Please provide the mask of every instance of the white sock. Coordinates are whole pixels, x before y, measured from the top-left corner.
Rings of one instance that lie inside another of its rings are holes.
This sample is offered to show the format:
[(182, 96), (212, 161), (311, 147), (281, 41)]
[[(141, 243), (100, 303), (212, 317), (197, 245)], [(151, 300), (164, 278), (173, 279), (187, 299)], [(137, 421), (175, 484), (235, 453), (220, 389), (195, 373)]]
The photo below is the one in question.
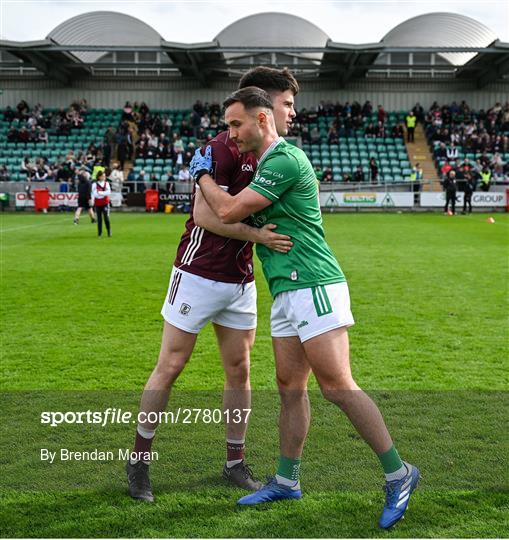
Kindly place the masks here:
[(385, 476), (387, 481), (401, 480), (403, 478), (407, 475), (410, 470), (410, 468), (406, 466), (405, 462), (402, 467), (399, 469), (391, 473), (386, 473)]
[[(152, 439), (155, 435), (156, 431), (154, 430), (148, 430), (139, 425), (137, 427), (137, 431), (140, 436), (146, 439)], [(135, 465), (139, 460), (135, 458), (130, 458), (129, 461), (131, 465)], [(149, 465), (151, 461), (147, 461), (143, 460), (143, 464)]]
[(300, 482), (299, 480), (295, 481), (276, 474), (275, 478), (277, 483), (284, 486), (289, 487), (293, 490), (299, 490), (300, 488)]
[[(134, 465), (139, 462), (139, 460), (135, 458), (130, 458), (129, 461), (130, 464), (133, 465)], [(150, 465), (150, 461), (147, 461), (143, 460), (142, 462), (146, 465)]]
[(155, 435), (156, 431), (154, 430), (148, 430), (139, 425), (137, 427), (137, 431), (141, 437), (145, 438), (146, 439), (152, 439)]

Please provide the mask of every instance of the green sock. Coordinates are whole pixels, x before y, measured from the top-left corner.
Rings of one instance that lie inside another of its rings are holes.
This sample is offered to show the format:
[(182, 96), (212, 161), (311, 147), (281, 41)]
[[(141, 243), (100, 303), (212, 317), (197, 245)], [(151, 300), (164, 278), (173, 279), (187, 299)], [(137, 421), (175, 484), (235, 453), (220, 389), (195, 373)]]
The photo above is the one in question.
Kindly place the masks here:
[(277, 472), (277, 475), (289, 480), (296, 482), (299, 481), (299, 475), (301, 462), (301, 458), (294, 459), (283, 456), (280, 456), (279, 461)]
[(404, 464), (393, 444), (393, 446), (389, 450), (383, 453), (378, 455), (378, 457), (383, 468), (385, 474), (389, 474), (394, 472), (401, 468)]

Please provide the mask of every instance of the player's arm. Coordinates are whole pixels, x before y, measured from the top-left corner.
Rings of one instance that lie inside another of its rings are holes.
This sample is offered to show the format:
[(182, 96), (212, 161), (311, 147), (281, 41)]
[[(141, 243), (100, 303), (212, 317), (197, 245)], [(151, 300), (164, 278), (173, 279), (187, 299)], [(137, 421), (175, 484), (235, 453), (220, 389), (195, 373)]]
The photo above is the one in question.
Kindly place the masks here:
[(207, 203), (219, 219), (224, 224), (230, 224), (237, 223), (241, 221), (252, 214), (261, 210), (272, 204), (272, 201), (248, 187), (244, 189), (236, 195), (232, 196), (220, 188), (212, 178), (207, 173), (200, 177), (199, 184), (200, 190)]
[(288, 235), (282, 235), (272, 232), (277, 226), (273, 224), (267, 224), (263, 228), (259, 229), (240, 222), (229, 224), (222, 222), (209, 206), (201, 193), (201, 189), (197, 189), (196, 192), (193, 212), (193, 216), (195, 224), (215, 234), (229, 238), (263, 244), (272, 249), (279, 252), (285, 253), (289, 251), (293, 244)]

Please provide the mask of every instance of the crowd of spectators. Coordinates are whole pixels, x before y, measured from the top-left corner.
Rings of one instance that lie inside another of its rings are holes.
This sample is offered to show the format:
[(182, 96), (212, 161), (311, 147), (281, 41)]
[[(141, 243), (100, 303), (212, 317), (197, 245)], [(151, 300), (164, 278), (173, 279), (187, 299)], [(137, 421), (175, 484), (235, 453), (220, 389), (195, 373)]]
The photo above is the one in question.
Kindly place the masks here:
[[(102, 152), (93, 142), (88, 148), (86, 152), (69, 150), (65, 155), (54, 161), (49, 160), (46, 156), (34, 158), (27, 155), (20, 160), (19, 171), (25, 175), (28, 182), (44, 182), (55, 181), (68, 185), (69, 191), (73, 191), (80, 174), (84, 174), (87, 178), (91, 178), (98, 167), (104, 169), (112, 185), (113, 191), (120, 191), (123, 180), (123, 173), (120, 169), (119, 163), (112, 163), (110, 167), (105, 167)], [(1, 166), (0, 171), (0, 180), (10, 180), (6, 166)]]
[(427, 138), (433, 148), (433, 152), (442, 180), (446, 179), (453, 174), (459, 183), (471, 180), (479, 182), (481, 189), (488, 190), (493, 181), (500, 182), (509, 181), (509, 160), (506, 156), (509, 152), (509, 101), (503, 105), (498, 102), (488, 110), (473, 111), (463, 100), (460, 104), (455, 103), (441, 106), (435, 102), (430, 108), (425, 118)]
[[(356, 131), (363, 130), (365, 138), (387, 137), (404, 138), (404, 122), (398, 122), (389, 129), (387, 125), (389, 116), (382, 105), (378, 105), (376, 112), (376, 122), (367, 122), (367, 118), (371, 119), (374, 111), (372, 103), (368, 100), (362, 105), (357, 101), (341, 103), (338, 101), (334, 103), (330, 101), (321, 101), (318, 107), (313, 107), (309, 109), (303, 108), (297, 113), (289, 135), (301, 137), (303, 143), (318, 144), (322, 142), (322, 135), (317, 125), (319, 118), (326, 117), (332, 120), (328, 126), (327, 139), (330, 144), (338, 144), (340, 138), (353, 137)], [(417, 103), (414, 109), (421, 116), (422, 107)]]
[(63, 108), (56, 112), (49, 112), (45, 113), (41, 104), (37, 104), (32, 109), (24, 99), (17, 104), (16, 109), (8, 107), (4, 110), (3, 115), (4, 120), (10, 123), (10, 127), (7, 136), (7, 141), (25, 143), (31, 142), (44, 144), (49, 142), (49, 132), (59, 135), (69, 135), (73, 129), (82, 129), (88, 105), (85, 99), (73, 102), (67, 109)]
[[(58, 181), (68, 183), (72, 189), (79, 173), (93, 174), (94, 167), (100, 165), (107, 169), (107, 175), (112, 185), (120, 190), (125, 183), (140, 182), (144, 185), (158, 183), (164, 176), (164, 181), (170, 183), (190, 180), (188, 166), (196, 147), (208, 141), (225, 128), (219, 104), (196, 101), (190, 113), (174, 121), (170, 115), (152, 111), (145, 102), (125, 102), (119, 125), (109, 125), (99, 145), (91, 142), (85, 150), (70, 150), (53, 161), (44, 156), (44, 152), (37, 152), (41, 157), (26, 156), (20, 161), (19, 169), (29, 181)], [(509, 162), (503, 155), (509, 153), (509, 102), (502, 106), (499, 102), (488, 110), (472, 111), (466, 102), (440, 106), (435, 102), (426, 114), (418, 102), (411, 111), (417, 120), (425, 125), (428, 140), (434, 145), (434, 155), (443, 179), (453, 170), (458, 181), (469, 178), (484, 180), (489, 171), (491, 180), (509, 180)], [(362, 105), (357, 101), (343, 103), (323, 101), (316, 107), (298, 111), (289, 135), (301, 137), (303, 144), (318, 144), (324, 141), (323, 125), (327, 125), (327, 140), (329, 144), (337, 144), (341, 138), (363, 129), (365, 138), (393, 137), (404, 138), (405, 127), (402, 121), (388, 125), (389, 116), (381, 104), (375, 109), (369, 100)], [(8, 106), (3, 113), (4, 119), (10, 123), (7, 141), (41, 142), (41, 149), (48, 140), (48, 133), (65, 135), (84, 126), (88, 108), (86, 100), (82, 99), (57, 112), (45, 112), (40, 103), (31, 108), (25, 101), (20, 101), (14, 110)], [(380, 168), (372, 158), (368, 168), (359, 167), (345, 174), (342, 180), (348, 182), (377, 182)], [(126, 163), (151, 159), (164, 161), (163, 170), (156, 173), (124, 168)], [(316, 168), (317, 177), (324, 182), (333, 181), (332, 170)], [(3, 164), (0, 168), (0, 180), (9, 178), (9, 171)], [(474, 160), (464, 157), (465, 153), (479, 154)], [(328, 123), (321, 122), (321, 131), (318, 127), (320, 118), (326, 118)]]

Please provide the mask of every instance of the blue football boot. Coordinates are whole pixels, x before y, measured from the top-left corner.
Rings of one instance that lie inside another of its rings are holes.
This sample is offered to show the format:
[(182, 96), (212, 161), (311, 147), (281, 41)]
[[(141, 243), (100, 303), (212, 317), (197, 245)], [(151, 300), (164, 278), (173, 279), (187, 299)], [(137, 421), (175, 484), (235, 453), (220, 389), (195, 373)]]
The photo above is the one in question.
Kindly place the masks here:
[(415, 489), (419, 480), (420, 476), (419, 470), (415, 467), (407, 463), (405, 463), (408, 472), (406, 476), (399, 480), (388, 481), (384, 487), (386, 494), (386, 499), (383, 511), (379, 521), (379, 526), (384, 529), (388, 529), (397, 523), (403, 516), (408, 506), (410, 496)]
[(268, 477), (266, 484), (262, 486), (259, 490), (243, 497), (237, 501), (237, 504), (242, 505), (252, 505), (288, 499), (293, 499), (297, 500), (302, 498), (302, 493), (300, 489), (296, 490), (286, 486), (277, 483), (275, 477)]

